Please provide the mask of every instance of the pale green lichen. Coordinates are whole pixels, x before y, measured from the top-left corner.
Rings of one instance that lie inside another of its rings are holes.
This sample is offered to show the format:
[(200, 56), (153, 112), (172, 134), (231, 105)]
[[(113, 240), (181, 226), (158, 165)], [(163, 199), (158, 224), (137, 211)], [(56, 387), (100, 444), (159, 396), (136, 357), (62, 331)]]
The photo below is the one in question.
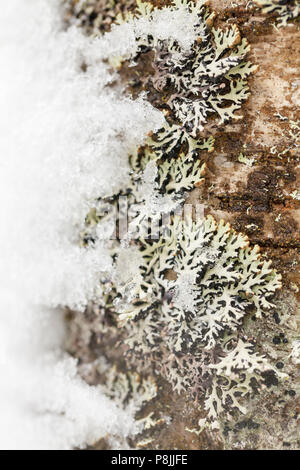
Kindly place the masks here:
[(238, 161), (241, 163), (245, 164), (247, 166), (252, 167), (255, 162), (255, 158), (253, 157), (249, 157), (251, 158), (246, 157), (243, 153), (240, 153), (238, 156)]
[(126, 374), (118, 371), (116, 365), (106, 372), (105, 390), (107, 395), (117, 401), (120, 405), (127, 406), (130, 404), (138, 411), (148, 402), (157, 396), (157, 385), (152, 377), (144, 378), (143, 379), (135, 372), (127, 372)]
[(297, 366), (300, 365), (300, 339), (293, 341), (292, 346), (292, 350), (289, 356), (293, 364)]
[[(274, 307), (270, 299), (281, 285), (280, 276), (271, 267), (271, 263), (261, 258), (257, 246), (250, 248), (248, 238), (233, 231), (230, 226), (222, 221), (218, 223), (211, 217), (194, 221), (189, 214), (183, 219), (177, 214), (163, 225), (157, 239), (147, 238), (147, 231), (136, 240), (133, 246), (114, 246), (112, 253), (116, 270), (106, 298), (106, 307), (126, 332), (124, 343), (128, 347), (129, 357), (145, 365), (154, 363), (157, 370), (172, 383), (174, 389), (179, 393), (188, 393), (204, 400), (204, 410), (207, 414), (205, 422), (217, 428), (220, 416), (232, 413), (236, 409), (244, 414), (245, 408), (241, 400), (250, 395), (263, 380), (261, 374), (267, 370), (274, 370), (267, 360), (255, 351), (255, 343), (243, 332), (243, 321), (250, 311), (259, 319)], [(159, 184), (164, 198), (169, 191), (188, 189), (189, 153), (180, 162), (180, 158), (167, 160), (158, 167), (164, 173), (161, 181), (176, 182), (170, 186)], [(129, 230), (142, 226), (145, 220), (153, 216), (142, 192), (140, 204), (142, 208), (138, 216), (133, 218), (133, 226), (129, 224)], [(128, 378), (119, 376), (116, 391), (124, 402), (128, 393)], [(151, 175), (157, 176), (157, 171), (153, 173), (153, 164), (160, 160), (151, 159), (145, 168), (152, 170), (146, 179), (149, 185), (149, 195), (153, 197)], [(137, 205), (139, 190), (131, 188), (132, 205)], [(195, 175), (201, 166), (198, 159), (191, 167), (191, 176)], [(94, 226), (101, 225), (94, 212), (91, 216)], [(133, 186), (137, 180), (133, 176)], [(180, 165), (185, 165), (187, 172)]]

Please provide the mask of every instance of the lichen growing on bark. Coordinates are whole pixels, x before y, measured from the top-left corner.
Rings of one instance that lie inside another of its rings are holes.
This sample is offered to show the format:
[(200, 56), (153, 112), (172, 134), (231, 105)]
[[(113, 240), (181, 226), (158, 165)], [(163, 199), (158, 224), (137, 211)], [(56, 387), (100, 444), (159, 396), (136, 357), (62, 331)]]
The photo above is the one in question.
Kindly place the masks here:
[[(176, 288), (184, 285), (193, 302), (195, 301), (191, 278), (177, 275), (174, 267), (181, 253), (174, 249), (171, 266), (158, 276), (161, 302), (169, 305), (159, 318), (166, 336), (157, 335), (156, 330), (159, 319), (152, 320), (152, 315), (159, 317), (161, 305), (154, 302), (152, 310), (148, 300), (158, 293), (151, 289), (152, 283), (143, 279), (143, 273), (136, 271), (137, 277), (124, 277), (120, 292), (113, 283), (107, 297), (107, 304), (102, 306), (103, 315), (113, 326), (114, 333), (122, 335), (122, 354), (126, 349), (124, 343), (129, 342), (128, 363), (142, 369), (145, 353), (161, 340), (160, 365), (153, 366), (152, 372), (168, 377), (179, 392), (186, 385), (191, 392), (207, 387), (207, 396), (198, 392), (197, 399), (201, 402), (200, 415), (215, 425), (219, 420), (223, 445), (229, 448), (272, 448), (299, 447), (297, 424), (299, 413), (296, 400), (299, 380), (296, 370), (298, 335), (294, 319), (297, 309), (292, 300), (297, 288), (297, 249), (297, 223), (289, 219), (289, 208), (297, 209), (297, 176), (294, 168), (297, 164), (297, 143), (286, 144), (285, 123), (280, 120), (282, 136), (279, 144), (266, 151), (257, 144), (253, 123), (263, 115), (265, 122), (278, 122), (267, 106), (257, 113), (252, 102), (253, 116), (247, 115), (237, 132), (232, 126), (228, 132), (223, 126), (216, 137), (216, 151), (205, 156), (208, 167), (202, 191), (195, 189), (190, 198), (200, 198), (206, 207), (206, 213), (214, 213), (218, 219), (225, 217), (237, 230), (249, 233), (252, 250), (255, 243), (262, 242), (263, 259), (269, 254), (279, 271), (285, 273), (283, 293), (276, 299), (268, 317), (257, 319), (252, 310), (247, 308), (241, 322), (234, 331), (221, 333), (220, 348), (215, 351), (213, 358), (205, 350), (202, 357), (196, 353), (196, 346), (192, 345), (193, 354), (178, 354), (173, 344), (169, 350), (167, 322), (172, 320), (174, 334), (181, 331), (171, 313), (178, 307), (188, 310)], [(158, 169), (153, 182), (158, 183), (160, 167), (165, 167), (163, 174), (168, 175), (175, 170), (180, 153), (189, 157), (188, 161), (198, 166), (202, 150), (212, 151), (211, 143), (199, 139), (173, 114), (169, 114), (168, 122), (161, 131), (149, 137), (145, 147), (129, 156), (133, 171), (139, 175), (135, 184), (139, 183), (149, 163)], [(270, 34), (269, 19), (259, 25), (251, 14), (237, 8), (234, 13), (243, 29), (243, 34), (248, 33), (254, 43), (269, 44), (266, 31)], [(158, 73), (166, 70), (157, 66), (148, 90), (151, 98), (158, 92), (165, 98), (164, 108), (168, 108), (168, 99), (174, 91), (167, 73), (158, 81)], [(152, 431), (151, 439), (142, 441), (147, 446), (160, 447), (160, 432), (172, 448), (178, 446), (174, 433), (174, 441), (168, 441), (166, 435), (176, 428), (176, 411), (174, 422), (166, 431)], [(198, 411), (193, 407), (193, 423), (187, 425), (187, 432), (194, 436), (199, 436)], [(185, 330), (177, 343), (182, 347), (191, 340)], [(124, 326), (117, 328), (114, 322), (118, 318), (123, 322), (127, 317), (134, 316)], [(203, 361), (207, 368), (204, 377), (199, 372), (199, 362)], [(216, 434), (210, 434), (210, 447), (217, 446)], [(159, 196), (163, 195), (168, 184), (158, 184)], [(138, 359), (134, 351), (145, 341), (142, 352)], [(181, 398), (176, 398), (185, 411), (189, 405)], [(291, 278), (296, 279), (294, 291), (286, 281)], [(277, 381), (283, 372), (289, 376), (282, 381)], [(141, 74), (138, 78), (145, 82), (150, 78)], [(259, 77), (253, 91), (264, 80)], [(170, 404), (171, 398), (158, 399)], [(227, 27), (227, 31), (236, 31), (234, 26)], [(189, 382), (188, 377), (196, 378), (195, 383)], [(264, 59), (260, 58), (260, 68), (264, 66)], [(121, 264), (126, 265), (124, 251)], [(143, 50), (137, 59), (148, 53)], [(149, 334), (144, 338), (143, 327)], [(276, 435), (272, 437), (272, 429), (276, 429)], [(243, 186), (246, 174), (247, 188)], [(178, 167), (178, 177), (183, 173)], [(182, 384), (177, 386), (179, 376)], [(169, 359), (162, 362), (162, 356)], [(152, 14), (150, 6), (147, 14)], [(272, 233), (273, 241), (267, 233)], [(287, 430), (285, 439), (283, 429)], [(134, 335), (138, 338), (135, 344)]]
[(118, 14), (126, 12), (135, 5), (135, 0), (63, 0), (66, 11), (66, 17), (73, 22), (74, 21), (82, 27), (90, 34), (102, 34), (110, 30), (112, 24), (116, 21)]
[[(235, 408), (245, 412), (237, 397), (246, 397), (261, 380), (260, 372), (272, 369), (267, 360), (255, 353), (253, 337), (250, 343), (242, 330), (243, 318), (253, 309), (258, 318), (275, 306), (268, 300), (281, 285), (279, 276), (270, 267), (270, 263), (260, 259), (257, 247), (249, 250), (247, 239), (231, 230), (228, 224), (217, 224), (210, 216), (204, 221), (193, 222), (189, 217), (185, 222), (176, 217), (157, 242), (139, 240), (141, 259), (139, 268), (140, 274), (130, 281), (130, 289), (119, 291), (116, 285), (114, 306), (111, 310), (117, 315), (118, 321), (127, 331), (125, 341), (134, 364), (136, 358), (145, 365), (148, 361), (156, 363), (156, 369), (172, 383), (174, 390), (190, 394), (198, 398), (203, 393), (205, 397), (204, 407), (207, 412), (207, 421), (217, 428), (219, 416)], [(174, 280), (169, 280), (165, 273), (174, 271)]]
[[(233, 119), (241, 119), (237, 112), (250, 93), (247, 84), (247, 78), (257, 67), (246, 59), (250, 46), (245, 38), (241, 39), (240, 33), (236, 25), (224, 29), (212, 27), (215, 13), (211, 12), (207, 6), (207, 2), (200, 0), (196, 2), (185, 0), (175, 0), (169, 5), (163, 9), (172, 12), (177, 10), (189, 13), (193, 19), (193, 27), (198, 37), (188, 50), (177, 41), (168, 39), (158, 40), (149, 34), (136, 37), (137, 45), (137, 54), (130, 59), (134, 61), (145, 52), (153, 51), (154, 57), (152, 65), (155, 73), (150, 79), (154, 88), (161, 93), (168, 89), (168, 94), (165, 100), (172, 115), (187, 133), (196, 138), (204, 129), (210, 115), (218, 116), (218, 126)], [(151, 3), (139, 1), (135, 11), (119, 17), (119, 21), (126, 21), (133, 22), (137, 18), (145, 18), (150, 21), (154, 21), (154, 15), (157, 11)]]

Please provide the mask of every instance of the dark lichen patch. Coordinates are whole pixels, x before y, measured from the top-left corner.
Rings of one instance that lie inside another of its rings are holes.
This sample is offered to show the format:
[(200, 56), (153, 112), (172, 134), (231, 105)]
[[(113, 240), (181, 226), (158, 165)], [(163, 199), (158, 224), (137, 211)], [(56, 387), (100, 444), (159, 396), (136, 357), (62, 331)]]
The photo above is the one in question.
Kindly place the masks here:
[(260, 424), (251, 418), (247, 419), (244, 419), (238, 422), (233, 426), (228, 423), (224, 428), (224, 432), (229, 433), (230, 431), (236, 434), (243, 430), (247, 429), (250, 430), (258, 429), (260, 426)]
[(300, 11), (299, 0), (285, 0), (281, 1), (275, 0), (255, 0), (255, 4), (261, 9), (262, 13), (267, 15), (268, 18), (275, 19), (274, 24), (279, 27), (287, 26), (291, 21), (297, 22), (299, 21)]
[(297, 222), (288, 214), (287, 215), (286, 213), (281, 215), (280, 219), (278, 221), (278, 215), (276, 216), (275, 214), (275, 222), (274, 224), (276, 228), (274, 231), (276, 230), (277, 234), (277, 237), (281, 237), (285, 240), (286, 239), (296, 238), (295, 236), (297, 233), (299, 229)]
[(119, 75), (122, 82), (125, 86), (125, 93), (131, 95), (134, 100), (143, 92), (149, 92), (148, 98), (153, 105), (159, 109), (160, 106), (164, 106), (167, 108), (163, 100), (163, 94), (151, 87), (151, 78), (155, 73), (153, 66), (154, 55), (153, 51), (149, 50), (141, 54), (139, 54), (135, 61), (134, 67), (129, 60), (124, 61), (119, 71)]
[(262, 374), (264, 379), (264, 384), (269, 388), (272, 386), (278, 386), (279, 382), (274, 371), (268, 371)]
[(266, 203), (270, 201), (275, 202), (275, 201), (280, 202), (280, 194), (278, 194), (279, 186), (279, 179), (285, 177), (285, 173), (283, 170), (279, 170), (270, 166), (264, 166), (254, 171), (249, 175), (245, 196), (252, 197), (253, 201), (266, 201)]
[(264, 165), (250, 172), (249, 173), (246, 187), (241, 197), (245, 200), (251, 201), (252, 211), (257, 212), (263, 211), (268, 212), (273, 208), (275, 204), (282, 204), (283, 198), (283, 188), (286, 183), (295, 182), (295, 175), (292, 170), (289, 170), (281, 167), (271, 166), (270, 161), (268, 166)]
[(160, 377), (158, 378), (159, 384), (159, 396), (155, 403), (155, 412), (164, 418), (164, 423), (154, 428), (140, 436), (130, 442), (135, 448), (141, 439), (151, 438), (151, 443), (147, 444), (147, 449), (160, 450), (175, 450), (222, 449), (224, 445), (216, 435), (212, 443), (211, 434), (205, 431), (201, 433), (192, 432), (191, 430), (198, 430), (199, 409), (197, 404), (190, 402), (188, 407), (185, 397), (175, 394), (170, 384)]

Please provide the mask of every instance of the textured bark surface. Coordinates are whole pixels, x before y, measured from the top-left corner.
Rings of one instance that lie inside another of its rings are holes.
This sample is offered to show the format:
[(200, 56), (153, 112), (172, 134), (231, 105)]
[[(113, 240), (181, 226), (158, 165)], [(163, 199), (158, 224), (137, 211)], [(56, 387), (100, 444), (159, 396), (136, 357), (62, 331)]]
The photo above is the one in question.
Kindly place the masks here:
[[(289, 379), (279, 383), (274, 374), (266, 374), (265, 385), (261, 392), (247, 401), (247, 415), (236, 414), (230, 422), (224, 422), (220, 432), (203, 431), (200, 435), (187, 429), (196, 429), (201, 414), (201, 403), (194, 403), (183, 395), (177, 396), (163, 378), (157, 377), (158, 396), (144, 412), (154, 411), (157, 416), (167, 415), (169, 419), (146, 432), (129, 444), (135, 448), (141, 440), (150, 439), (146, 449), (300, 449), (299, 423), (300, 399), (299, 366), (291, 361), (292, 342), (300, 338), (300, 201), (291, 196), (297, 189), (300, 195), (300, 172), (299, 131), (292, 123), (299, 120), (300, 81), (298, 76), (300, 40), (299, 27), (295, 23), (279, 29), (274, 26), (274, 18), (268, 18), (245, 0), (239, 0), (234, 3), (227, 0), (211, 0), (211, 8), (217, 12), (216, 25), (238, 24), (242, 37), (246, 37), (251, 45), (250, 60), (260, 68), (249, 80), (251, 94), (248, 101), (242, 108), (243, 119), (219, 128), (212, 124), (211, 130), (216, 140), (214, 152), (200, 157), (206, 161), (208, 169), (204, 185), (191, 193), (187, 202), (202, 203), (206, 213), (230, 222), (236, 230), (247, 234), (252, 244), (259, 244), (263, 253), (273, 260), (273, 266), (283, 275), (283, 288), (276, 298), (276, 311), (267, 319), (248, 322), (249, 334), (255, 335), (262, 352), (268, 353), (274, 366), (289, 375)], [(124, 369), (122, 348), (117, 346), (119, 338), (94, 334), (93, 339), (88, 345), (84, 340), (84, 333), (95, 320), (93, 312), (80, 318), (73, 312), (68, 312), (69, 336), (67, 344), (68, 350), (86, 364), (103, 354)], [(160, 96), (147, 87), (145, 78), (151, 73), (151, 57), (143, 57), (143, 61), (133, 68), (123, 67), (120, 73), (127, 91), (135, 97), (143, 89), (149, 91), (149, 101), (160, 108), (163, 102)], [(95, 18), (92, 14), (89, 20), (82, 21), (88, 33)], [(93, 374), (87, 379), (92, 383), (101, 383), (101, 375)], [(108, 444), (102, 441), (95, 445), (95, 449), (105, 449)], [(168, 2), (152, 2), (158, 6)], [(138, 84), (130, 85), (138, 78)], [(248, 159), (245, 163), (240, 154)]]

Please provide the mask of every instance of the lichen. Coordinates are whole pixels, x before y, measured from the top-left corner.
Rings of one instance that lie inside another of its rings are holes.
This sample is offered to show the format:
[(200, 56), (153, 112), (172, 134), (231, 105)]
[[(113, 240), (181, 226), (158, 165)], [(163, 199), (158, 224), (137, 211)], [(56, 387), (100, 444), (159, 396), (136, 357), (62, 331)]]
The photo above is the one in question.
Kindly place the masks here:
[[(153, 64), (154, 76), (150, 77), (153, 86), (156, 90), (167, 94), (165, 101), (171, 114), (174, 118), (189, 135), (195, 138), (204, 130), (210, 116), (219, 116), (218, 126), (231, 120), (242, 118), (236, 112), (247, 98), (249, 94), (247, 83), (247, 77), (256, 70), (255, 66), (245, 59), (250, 49), (246, 39), (242, 39), (236, 24), (224, 29), (211, 27), (215, 14), (210, 12), (205, 1), (201, 0), (194, 2), (190, 0), (174, 0), (172, 4), (164, 9), (172, 12), (177, 10), (188, 11), (193, 18), (193, 27), (198, 37), (188, 50), (175, 39), (158, 39), (150, 35), (136, 37), (137, 47), (137, 54), (131, 58), (134, 62), (142, 54), (151, 50), (154, 54)], [(137, 18), (144, 18), (151, 21), (156, 10), (151, 3), (139, 1), (135, 11), (119, 17), (119, 22), (126, 21), (133, 21)]]
[[(169, 38), (161, 39), (148, 34), (136, 35), (137, 51), (130, 59), (130, 66), (135, 64), (144, 53), (151, 52), (153, 57), (152, 67), (154, 74), (148, 78), (155, 91), (164, 95), (163, 101), (169, 112), (164, 128), (146, 138), (144, 146), (133, 150), (128, 157), (131, 170), (130, 182), (117, 194), (98, 200), (86, 220), (86, 230), (81, 234), (83, 243), (92, 242), (108, 233), (112, 224), (120, 217), (118, 203), (121, 197), (125, 197), (129, 213), (125, 242), (116, 231), (111, 251), (114, 269), (113, 277), (105, 280), (106, 291), (101, 309), (122, 334), (122, 348), (126, 349), (125, 357), (129, 368), (136, 367), (159, 374), (171, 383), (174, 391), (194, 398), (197, 403), (201, 403), (198, 433), (204, 426), (219, 427), (221, 421), (237, 412), (246, 413), (245, 400), (263, 388), (266, 372), (282, 378), (286, 376), (271, 365), (270, 358), (262, 354), (253, 331), (245, 326), (250, 315), (256, 319), (262, 319), (274, 309), (272, 298), (281, 285), (281, 277), (271, 266), (271, 262), (260, 256), (258, 246), (250, 247), (247, 237), (235, 231), (224, 221), (216, 222), (211, 216), (196, 219), (190, 214), (180, 214), (186, 193), (202, 183), (206, 168), (201, 159), (201, 151), (212, 152), (215, 139), (203, 137), (217, 115), (221, 124), (240, 117), (236, 113), (249, 94), (246, 78), (257, 68), (245, 59), (250, 48), (246, 39), (241, 39), (238, 28), (234, 25), (224, 29), (212, 27), (214, 15), (203, 1), (175, 0), (172, 4), (164, 8), (169, 11), (188, 11), (193, 19), (198, 38), (188, 50), (178, 41)], [(137, 1), (137, 7), (118, 17), (118, 22), (152, 21), (157, 10), (151, 3)], [(112, 398), (126, 402), (134, 385), (128, 385), (132, 378), (113, 369), (111, 382)], [(254, 160), (240, 154), (238, 161), (252, 167)], [(146, 428), (158, 422), (149, 414), (145, 419)], [(173, 213), (166, 221), (161, 222), (161, 215)], [(156, 237), (149, 233), (149, 225), (157, 230)], [(119, 67), (123, 61), (120, 57), (115, 62)]]
[(287, 25), (289, 21), (294, 20), (298, 18), (300, 14), (300, 4), (299, 0), (254, 0), (257, 5), (261, 8), (263, 13), (270, 15), (275, 16), (277, 20), (276, 22), (277, 26), (282, 27)]
[(177, 215), (165, 233), (158, 241), (138, 240), (142, 257), (140, 267), (140, 281), (130, 292), (130, 298), (120, 294), (116, 285), (115, 314), (120, 325), (127, 330), (125, 342), (132, 357), (145, 363), (152, 361), (164, 376), (170, 381), (177, 392), (187, 392), (197, 397), (204, 396), (208, 422), (217, 427), (219, 416), (236, 408), (242, 412), (246, 411), (237, 398), (249, 395), (261, 381), (260, 373), (272, 368), (264, 357), (259, 356), (255, 350), (255, 343), (243, 334), (243, 320), (251, 310), (258, 319), (273, 308), (270, 298), (280, 286), (280, 277), (270, 266), (270, 262), (260, 258), (258, 247), (249, 248), (247, 238), (235, 232), (224, 221), (217, 224), (211, 216), (195, 222), (189, 217), (184, 221)]
[(89, 34), (102, 34), (110, 30), (111, 26), (116, 20), (117, 16), (121, 13), (125, 13), (131, 9), (135, 4), (135, 0), (63, 0), (67, 13), (67, 17), (75, 18), (77, 23), (78, 24), (86, 29)]
[(135, 372), (127, 372), (126, 374), (118, 371), (116, 366), (109, 368), (105, 375), (106, 375), (105, 388), (106, 394), (117, 402), (122, 406), (127, 407), (132, 407), (135, 411), (139, 411), (145, 404), (155, 398), (157, 394), (157, 385), (152, 377), (141, 378), (140, 375)]
[[(86, 218), (85, 228), (80, 235), (82, 244), (85, 245), (100, 238), (116, 237), (116, 225), (117, 219), (126, 219), (126, 238), (136, 238), (145, 236), (148, 232), (149, 226), (160, 223), (163, 214), (169, 214), (176, 211), (183, 203), (187, 192), (203, 183), (206, 169), (206, 165), (200, 160), (201, 151), (212, 152), (214, 147), (214, 138), (196, 140), (189, 136), (183, 129), (176, 125), (171, 125), (166, 121), (165, 126), (156, 133), (147, 138), (143, 147), (136, 148), (129, 154), (129, 164), (131, 168), (131, 177), (128, 185), (123, 188), (119, 193), (110, 195), (95, 202), (95, 206), (90, 211)], [(118, 238), (124, 237), (125, 233), (119, 234)]]
[(298, 365), (300, 364), (300, 340), (294, 340), (292, 344), (292, 350), (289, 356), (290, 357), (293, 364)]

